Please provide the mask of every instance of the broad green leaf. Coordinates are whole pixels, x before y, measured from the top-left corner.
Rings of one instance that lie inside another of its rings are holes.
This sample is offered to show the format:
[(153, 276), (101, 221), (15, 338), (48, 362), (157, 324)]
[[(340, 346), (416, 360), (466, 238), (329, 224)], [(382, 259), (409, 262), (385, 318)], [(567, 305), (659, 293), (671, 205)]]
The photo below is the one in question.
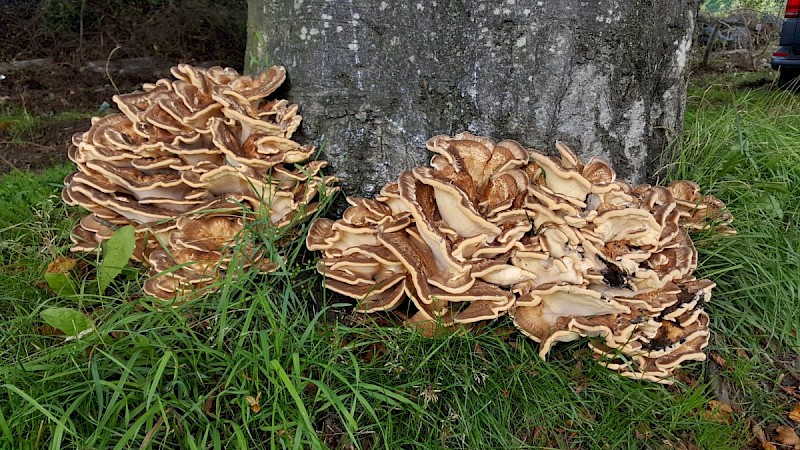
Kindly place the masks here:
[(77, 296), (76, 290), (72, 281), (68, 275), (63, 273), (44, 273), (44, 279), (52, 290), (58, 295), (67, 298), (73, 298)]
[(85, 315), (79, 311), (69, 308), (49, 308), (41, 312), (42, 319), (49, 325), (62, 331), (69, 336), (77, 336), (81, 333), (94, 327), (91, 320)]
[(115, 277), (121, 273), (133, 254), (135, 243), (135, 230), (133, 226), (127, 225), (115, 231), (111, 237), (105, 244), (103, 252), (103, 258), (98, 275), (98, 289), (100, 294), (103, 294), (105, 290)]
[(782, 220), (784, 215), (784, 211), (779, 200), (776, 199), (775, 196), (769, 194), (763, 191), (758, 197), (755, 203), (758, 206), (766, 213), (779, 220)]

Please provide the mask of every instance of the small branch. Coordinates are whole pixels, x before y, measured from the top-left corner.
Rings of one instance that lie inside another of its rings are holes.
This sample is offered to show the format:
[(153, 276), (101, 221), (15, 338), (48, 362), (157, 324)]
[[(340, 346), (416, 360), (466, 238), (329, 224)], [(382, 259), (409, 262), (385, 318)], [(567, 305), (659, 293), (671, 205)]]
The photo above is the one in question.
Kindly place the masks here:
[(79, 42), (77, 54), (78, 54), (79, 62), (81, 64), (84, 58), (83, 54), (84, 32), (84, 21), (86, 4), (86, 0), (82, 0), (80, 13), (79, 34)]
[(120, 92), (112, 77), (111, 76), (109, 69), (110, 62), (112, 57), (115, 52), (121, 48), (121, 47), (122, 46), (118, 45), (110, 52), (106, 61), (105, 70), (106, 75), (109, 80), (114, 88), (116, 93), (120, 95)]

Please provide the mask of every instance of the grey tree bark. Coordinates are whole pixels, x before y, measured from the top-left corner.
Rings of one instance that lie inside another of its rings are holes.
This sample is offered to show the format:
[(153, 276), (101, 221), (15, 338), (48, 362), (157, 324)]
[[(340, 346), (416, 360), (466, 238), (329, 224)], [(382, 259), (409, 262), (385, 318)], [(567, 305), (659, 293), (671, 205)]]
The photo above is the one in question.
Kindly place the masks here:
[(582, 156), (601, 156), (613, 164), (620, 178), (633, 182), (646, 181), (662, 163), (663, 152), (668, 141), (683, 129), (687, 65), (699, 0), (594, 0), (437, 0), (433, 1), (347, 0), (248, 0), (248, 67), (252, 72), (260, 64), (283, 64), (288, 72), (287, 98), (299, 104), (304, 118), (299, 139), (323, 145), (323, 156), (329, 160), (347, 195), (372, 196), (402, 171), (429, 160), (424, 143), (430, 136), (467, 131), (500, 139), (515, 139), (527, 147), (550, 151), (556, 139), (566, 141)]

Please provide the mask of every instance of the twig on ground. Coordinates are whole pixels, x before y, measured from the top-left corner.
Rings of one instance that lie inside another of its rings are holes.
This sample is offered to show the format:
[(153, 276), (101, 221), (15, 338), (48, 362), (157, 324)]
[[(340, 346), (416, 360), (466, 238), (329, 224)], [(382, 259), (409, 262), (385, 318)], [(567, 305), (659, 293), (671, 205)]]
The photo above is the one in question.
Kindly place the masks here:
[(115, 92), (120, 95), (120, 92), (111, 75), (109, 69), (110, 62), (113, 55), (117, 50), (121, 49), (121, 45), (117, 45), (109, 54), (106, 61), (105, 70), (106, 77), (108, 78), (114, 88)]

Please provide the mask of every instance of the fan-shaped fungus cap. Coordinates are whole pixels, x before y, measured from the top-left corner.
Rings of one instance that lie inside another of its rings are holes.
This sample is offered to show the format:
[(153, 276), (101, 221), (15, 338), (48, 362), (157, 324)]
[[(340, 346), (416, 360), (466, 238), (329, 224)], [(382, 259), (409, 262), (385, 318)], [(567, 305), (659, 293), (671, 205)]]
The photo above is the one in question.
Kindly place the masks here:
[(693, 182), (685, 180), (678, 180), (671, 183), (668, 187), (674, 197), (680, 213), (680, 222), (682, 226), (692, 229), (703, 229), (713, 226), (717, 229), (727, 234), (732, 234), (736, 231), (728, 226), (733, 219), (730, 213), (725, 210), (725, 205), (714, 196), (701, 194), (699, 186)]
[(600, 338), (590, 344), (607, 366), (627, 377), (666, 382), (680, 362), (703, 359), (702, 349), (708, 340), (708, 318), (702, 308), (714, 284), (706, 280), (697, 281), (691, 274), (697, 265), (697, 253), (684, 227), (700, 228), (694, 223), (710, 210), (723, 210), (713, 197), (702, 196), (694, 184), (676, 182), (668, 188), (648, 185), (633, 187), (617, 179), (611, 166), (593, 157), (586, 165), (565, 143), (555, 143), (561, 157), (555, 158), (524, 149), (520, 144), (461, 133), (455, 136), (437, 136), (427, 141), (427, 148), (435, 153), (429, 167), (419, 167), (403, 172), (396, 182), (388, 183), (374, 200), (348, 198), (349, 207), (340, 220), (320, 219), (311, 226), (306, 242), (309, 249), (324, 252), (317, 270), (326, 275), (328, 288), (358, 300), (357, 311), (368, 312), (395, 310), (407, 323), (430, 335), (436, 326), (489, 320), (508, 313), (522, 332), (540, 343), (540, 356), (545, 357), (554, 343), (586, 337)]
[(621, 313), (630, 313), (630, 308), (610, 299), (604, 298), (596, 291), (571, 285), (555, 285), (534, 290), (517, 300), (515, 309), (511, 312), (515, 324), (522, 332), (541, 344), (540, 355), (544, 358), (549, 351), (552, 344), (559, 341), (570, 341), (579, 337), (579, 333), (570, 329), (557, 329), (558, 319), (566, 317), (588, 317)]
[[(530, 154), (533, 159), (544, 172), (545, 176), (545, 186), (553, 192), (571, 201), (583, 202), (583, 201), (591, 191), (591, 183), (573, 168), (565, 168), (560, 160), (535, 152)], [(563, 145), (558, 147), (564, 155), (564, 150), (569, 148)]]
[[(255, 77), (239, 75), (235, 70), (216, 67), (205, 69), (182, 64), (171, 69), (177, 80), (162, 80), (142, 86), (144, 91), (118, 95), (113, 98), (121, 113), (93, 119), (90, 130), (73, 136), (74, 147), (67, 154), (78, 166), (78, 173), (67, 177), (62, 197), (67, 204), (83, 206), (93, 214), (73, 231), (75, 251), (93, 251), (109, 234), (103, 220), (116, 226), (130, 224), (137, 226), (134, 258), (149, 266), (151, 278), (146, 282), (145, 291), (164, 300), (185, 293), (199, 294), (213, 290), (195, 262), (190, 264), (189, 257), (221, 267), (213, 276), (222, 276), (231, 257), (233, 238), (248, 222), (282, 231), (305, 218), (317, 208), (314, 199), (321, 190), (329, 191), (336, 178), (317, 175), (326, 162), (317, 161), (294, 167), (283, 166), (303, 162), (313, 154), (313, 146), (303, 146), (289, 139), (302, 120), (297, 107), (283, 100), (260, 101), (275, 91), (286, 77), (284, 68), (275, 66)], [(276, 267), (275, 263), (259, 260), (266, 253), (248, 247), (244, 263), (268, 272)], [(186, 266), (156, 277), (169, 264)], [(268, 217), (270, 223), (258, 221), (258, 217)]]

